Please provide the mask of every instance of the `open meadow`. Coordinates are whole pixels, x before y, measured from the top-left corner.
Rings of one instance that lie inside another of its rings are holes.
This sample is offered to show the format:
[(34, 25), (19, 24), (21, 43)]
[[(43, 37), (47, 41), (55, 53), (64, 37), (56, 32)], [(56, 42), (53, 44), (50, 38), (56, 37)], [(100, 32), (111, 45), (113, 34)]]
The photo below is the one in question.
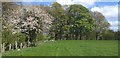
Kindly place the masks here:
[(44, 42), (40, 42), (42, 43), (40, 44), (36, 47), (32, 47), (21, 49), (20, 51), (16, 50), (12, 51), (11, 49), (11, 51), (7, 51), (3, 53), (3, 56), (117, 56), (118, 54), (118, 41), (116, 40), (98, 40), (100, 41), (94, 40), (64, 40), (60, 41), (51, 42), (53, 41)]

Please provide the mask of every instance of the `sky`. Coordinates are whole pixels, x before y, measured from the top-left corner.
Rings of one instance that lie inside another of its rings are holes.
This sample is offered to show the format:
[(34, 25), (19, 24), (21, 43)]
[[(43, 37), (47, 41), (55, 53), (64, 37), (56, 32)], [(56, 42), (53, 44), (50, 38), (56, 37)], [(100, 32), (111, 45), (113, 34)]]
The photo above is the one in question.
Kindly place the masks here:
[(101, 12), (105, 17), (106, 19), (110, 24), (111, 25), (110, 28), (111, 29), (115, 31), (119, 30), (118, 29), (118, 22), (119, 24), (118, 17), (118, 3), (116, 2), (96, 2), (94, 6), (89, 9), (94, 12), (95, 11)]
[(106, 19), (110, 24), (111, 25), (110, 28), (111, 29), (115, 31), (119, 30), (118, 29), (118, 1), (120, 0), (15, 0), (18, 1), (22, 2), (20, 1), (25, 2), (30, 2), (28, 3), (34, 2), (48, 2), (45, 4), (45, 5), (49, 4), (48, 5), (52, 3), (47, 3), (50, 2), (57, 2), (61, 4), (62, 5), (66, 5), (77, 4), (81, 4), (86, 7), (91, 11), (93, 12), (96, 11), (100, 12), (104, 15)]
[[(20, 1), (25, 2), (54, 2), (59, 0), (0, 0), (2, 2), (22, 2)], [(79, 1), (84, 1), (85, 2), (92, 1), (95, 2), (93, 1), (98, 2), (116, 2), (120, 1), (120, 0), (74, 0), (78, 2)], [(67, 1), (65, 0), (60, 0), (64, 2), (65, 1)], [(69, 2), (71, 0), (67, 0)]]

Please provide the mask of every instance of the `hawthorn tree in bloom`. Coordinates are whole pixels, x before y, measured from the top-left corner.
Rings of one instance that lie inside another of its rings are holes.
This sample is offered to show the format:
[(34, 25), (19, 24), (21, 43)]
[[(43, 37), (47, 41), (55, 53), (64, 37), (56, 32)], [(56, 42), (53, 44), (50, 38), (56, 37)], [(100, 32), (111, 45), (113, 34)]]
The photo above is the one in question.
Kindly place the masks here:
[[(49, 29), (51, 26), (52, 21), (51, 20), (53, 19), (52, 16), (51, 16), (40, 6), (32, 6), (18, 5), (14, 3), (3, 3), (3, 8), (2, 6), (3, 11), (2, 20), (2, 35), (3, 37), (2, 44), (4, 43), (3, 47), (4, 46), (7, 47), (7, 46), (11, 47), (9, 48), (10, 50), (12, 45), (14, 49), (14, 46), (16, 46), (15, 50), (16, 49), (21, 46), (22, 48), (23, 46), (24, 45), (25, 47), (27, 42), (27, 46), (30, 46), (30, 42), (31, 44), (35, 44), (35, 42), (36, 42), (39, 35), (42, 34), (47, 34), (45, 35), (49, 34)], [(24, 44), (22, 44), (23, 42)]]
[(34, 44), (35, 44), (37, 40), (37, 36), (39, 36), (41, 34), (49, 34), (49, 28), (52, 26), (50, 26), (52, 22), (51, 23), (51, 19), (52, 17), (44, 11), (43, 10), (42, 11), (40, 7), (36, 7), (32, 6), (31, 8), (31, 6), (28, 8), (24, 8), (23, 10), (23, 14), (20, 18), (19, 24), (18, 22), (16, 26), (19, 27), (21, 32), (25, 34), (26, 34), (26, 40), (25, 40), (27, 43), (29, 47), (29, 43)]

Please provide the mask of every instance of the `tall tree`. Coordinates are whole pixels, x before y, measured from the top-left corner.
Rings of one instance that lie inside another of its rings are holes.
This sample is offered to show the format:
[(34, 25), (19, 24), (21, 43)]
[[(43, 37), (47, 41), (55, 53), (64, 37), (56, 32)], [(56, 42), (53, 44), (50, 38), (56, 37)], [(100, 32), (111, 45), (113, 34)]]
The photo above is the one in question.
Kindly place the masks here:
[(52, 5), (49, 9), (50, 10), (47, 9), (50, 14), (54, 17), (53, 24), (52, 23), (53, 27), (51, 30), (55, 35), (55, 38), (58, 39), (62, 39), (63, 33), (64, 33), (63, 30), (64, 32), (64, 27), (63, 26), (67, 24), (67, 20), (68, 18), (66, 14), (64, 9), (63, 8), (59, 3), (56, 2), (53, 4)]
[(82, 36), (87, 32), (89, 32), (93, 30), (94, 26), (94, 20), (92, 18), (88, 9), (81, 5), (73, 4), (75, 5), (71, 5), (68, 10), (68, 14), (70, 19), (69, 20), (69, 26), (71, 26), (70, 32), (74, 34), (72, 35), (75, 35), (75, 39), (80, 38), (78, 39), (82, 39)]
[(96, 29), (95, 27), (96, 31), (96, 40), (102, 39), (102, 33), (109, 29), (110, 24), (107, 22), (103, 14), (99, 12), (95, 11), (96, 12), (92, 12), (92, 15), (94, 19), (96, 22)]

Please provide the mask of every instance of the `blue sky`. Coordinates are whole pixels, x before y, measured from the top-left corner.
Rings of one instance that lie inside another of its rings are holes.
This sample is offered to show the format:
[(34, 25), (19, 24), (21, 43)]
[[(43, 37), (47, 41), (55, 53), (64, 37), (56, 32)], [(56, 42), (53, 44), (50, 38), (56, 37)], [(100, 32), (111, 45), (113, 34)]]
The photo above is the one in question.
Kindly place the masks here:
[[(21, 2), (22, 1), (23, 2), (24, 1), (24, 2), (54, 2), (58, 0), (10, 0), (10, 1), (18, 1)], [(120, 0), (96, 0), (96, 2), (117, 2), (120, 1)], [(9, 0), (3, 0), (6, 1), (6, 2), (9, 1)], [(84, 0), (85, 1), (87, 2), (88, 0)], [(93, 1), (93, 0), (89, 0), (89, 1)], [(62, 1), (65, 1), (65, 0), (62, 0)], [(83, 0), (81, 0), (82, 2)], [(78, 0), (75, 1), (78, 1)], [(79, 1), (80, 1), (80, 0)]]
[(89, 10), (94, 12), (95, 11), (101, 12), (106, 18), (107, 21), (111, 24), (110, 29), (114, 30), (115, 31), (119, 30), (118, 29), (118, 1), (120, 0), (22, 0), (22, 2), (27, 2), (28, 4), (32, 2), (37, 2), (33, 4), (41, 4), (48, 5), (52, 3), (50, 2), (57, 2), (61, 4), (62, 5), (66, 5), (77, 4), (81, 4), (88, 8)]
[(114, 30), (115, 31), (119, 30), (118, 29), (118, 22), (119, 24), (118, 17), (118, 2), (95, 2), (95, 5), (89, 10), (94, 11), (99, 11), (100, 12), (105, 16), (107, 21), (111, 24), (110, 29)]

